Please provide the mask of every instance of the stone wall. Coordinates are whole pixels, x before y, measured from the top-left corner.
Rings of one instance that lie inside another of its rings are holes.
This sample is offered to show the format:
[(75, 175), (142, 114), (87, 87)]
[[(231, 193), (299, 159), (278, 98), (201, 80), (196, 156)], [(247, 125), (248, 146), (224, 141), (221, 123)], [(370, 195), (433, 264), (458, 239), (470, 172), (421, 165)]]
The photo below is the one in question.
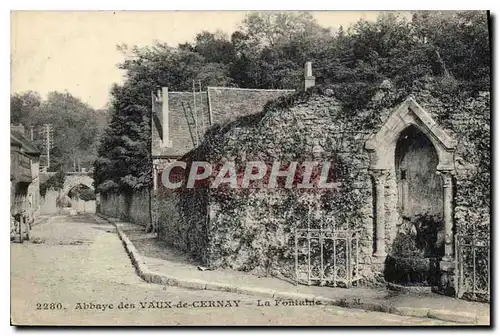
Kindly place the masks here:
[[(365, 147), (366, 141), (379, 131), (401, 102), (389, 93), (378, 94), (366, 108), (354, 110), (348, 106), (340, 104), (328, 88), (315, 88), (308, 92), (286, 97), (267, 105), (264, 113), (237, 119), (221, 128), (209, 130), (206, 141), (182, 160), (188, 161), (209, 161), (214, 166), (225, 161), (234, 161), (238, 164), (255, 160), (269, 162), (312, 161), (331, 162), (338, 188), (324, 191), (287, 189), (232, 189), (226, 188), (206, 189), (196, 195), (192, 193), (179, 193), (169, 199), (169, 207), (176, 209), (175, 216), (171, 213), (165, 214), (163, 239), (188, 251), (211, 267), (232, 268), (267, 275), (293, 277), (294, 253), (293, 230), (312, 220), (316, 226), (321, 218), (324, 224), (340, 229), (357, 230), (360, 238), (360, 273), (370, 279), (375, 271), (382, 267), (381, 260), (374, 257), (376, 231), (374, 178), (370, 174), (370, 156)], [(465, 160), (457, 164), (454, 180), (455, 192), (453, 211), (457, 232), (470, 221), (478, 223), (489, 208), (489, 204), (470, 199), (472, 175), (478, 176), (477, 169), (485, 150), (480, 143), (475, 143), (474, 126), (489, 109), (489, 97), (480, 98), (481, 103), (449, 104), (426, 93), (418, 95), (417, 100), (442, 129), (459, 141), (457, 151)], [(385, 252), (389, 253), (401, 220), (398, 210), (398, 192), (396, 172), (393, 166), (384, 184)], [(489, 191), (483, 188), (477, 190), (476, 197), (489, 197)], [(190, 232), (192, 239), (184, 238), (178, 239), (184, 232)], [(203, 226), (206, 210), (208, 214), (208, 223)], [(192, 244), (198, 239), (195, 249)], [(478, 155), (472, 157), (471, 150)], [(488, 156), (485, 165), (490, 164)]]
[(461, 234), (470, 234), (474, 233), (489, 236), (490, 232), (491, 190), (490, 172), (491, 166), (491, 130), (490, 126), (491, 118), (490, 92), (484, 92), (475, 97), (462, 98), (454, 97), (450, 99), (438, 99), (429, 92), (423, 91), (416, 97), (424, 103), (421, 104), (446, 131), (457, 140), (457, 146), (455, 152), (454, 172), (451, 180), (454, 193), (453, 205), (454, 231)]
[(150, 194), (149, 190), (142, 191), (130, 194), (114, 193), (100, 194), (99, 207), (99, 212), (105, 215), (117, 218), (146, 226), (151, 222)]
[[(164, 187), (162, 181), (162, 174), (158, 173), (155, 184), (156, 188), (151, 195), (151, 206), (153, 225), (157, 230), (159, 239), (176, 248), (186, 252), (195, 258), (204, 261), (207, 241), (206, 224), (207, 215), (206, 210), (206, 202), (200, 193), (193, 194), (193, 190), (169, 190)], [(154, 158), (153, 162), (160, 172), (173, 161), (171, 160), (159, 158)]]
[(95, 213), (96, 211), (96, 201), (94, 200), (85, 201), (77, 198), (72, 198), (71, 201), (72, 209), (76, 210), (78, 214), (79, 213)]
[(59, 191), (54, 190), (49, 188), (46, 192), (45, 196), (41, 197), (41, 202), (40, 213), (43, 214), (54, 214), (58, 213), (59, 209), (57, 206), (57, 199), (59, 195)]
[[(208, 247), (206, 263), (212, 267), (226, 267), (258, 273), (292, 277), (294, 268), (293, 231), (295, 227), (305, 227), (313, 206), (317, 217), (325, 219), (325, 226), (332, 225), (336, 228), (358, 230), (360, 237), (360, 247), (364, 257), (359, 261), (362, 265), (371, 263), (373, 222), (372, 209), (372, 185), (368, 171), (369, 155), (362, 149), (371, 132), (358, 126), (355, 118), (346, 118), (342, 108), (331, 95), (323, 95), (297, 102), (291, 107), (269, 107), (265, 114), (254, 118), (239, 119), (225, 129), (223, 137), (214, 136), (218, 141), (206, 141), (215, 145), (213, 149), (200, 147), (197, 158), (211, 162), (215, 165), (226, 160), (241, 162), (261, 160), (271, 163), (275, 160), (286, 162), (293, 161), (303, 162), (315, 159), (333, 164), (331, 169), (338, 170), (338, 181), (342, 183), (340, 188), (317, 193), (313, 190), (279, 189), (232, 190), (223, 188), (207, 190), (208, 196), (202, 207), (209, 207)], [(186, 221), (196, 220), (197, 215), (184, 211)], [(370, 272), (369, 268), (362, 267), (362, 273)]]
[(177, 248), (187, 253), (192, 257), (203, 262), (206, 262), (206, 253), (208, 240), (207, 233), (207, 208), (206, 193), (201, 190), (191, 190), (169, 191), (160, 187), (154, 194), (152, 202), (154, 216), (154, 220), (158, 222), (158, 237), (169, 245)]

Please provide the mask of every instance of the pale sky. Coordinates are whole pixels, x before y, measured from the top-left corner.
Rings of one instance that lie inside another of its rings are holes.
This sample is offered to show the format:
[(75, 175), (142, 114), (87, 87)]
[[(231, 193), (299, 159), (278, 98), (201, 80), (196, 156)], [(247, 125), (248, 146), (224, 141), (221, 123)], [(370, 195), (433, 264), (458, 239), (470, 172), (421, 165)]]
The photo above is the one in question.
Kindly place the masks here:
[[(67, 91), (96, 108), (103, 108), (108, 101), (110, 85), (122, 82), (122, 73), (116, 66), (123, 61), (123, 55), (116, 50), (116, 45), (124, 43), (130, 45), (151, 45), (156, 40), (175, 46), (179, 43), (193, 40), (196, 34), (204, 30), (214, 32), (219, 29), (229, 34), (234, 31), (245, 16), (246, 12), (226, 11), (212, 12), (158, 11), (95, 11), (91, 12), (47, 11), (19, 11), (11, 13), (11, 92), (37, 91), (44, 96), (51, 91)], [(347, 26), (361, 18), (375, 20), (379, 12), (357, 12), (319, 11), (312, 13), (320, 25), (327, 27)]]

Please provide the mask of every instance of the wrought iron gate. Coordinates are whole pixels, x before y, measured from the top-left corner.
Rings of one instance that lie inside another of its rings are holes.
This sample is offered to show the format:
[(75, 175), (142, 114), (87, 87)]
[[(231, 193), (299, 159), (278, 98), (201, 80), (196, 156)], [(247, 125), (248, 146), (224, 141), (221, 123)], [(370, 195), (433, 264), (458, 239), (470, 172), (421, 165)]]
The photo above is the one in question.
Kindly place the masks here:
[(308, 223), (308, 228), (295, 228), (295, 265), (296, 283), (301, 283), (309, 285), (314, 285), (338, 287), (340, 286), (349, 288), (358, 280), (361, 278), (359, 274), (359, 236), (357, 231), (349, 230), (337, 230), (332, 227), (323, 227), (322, 222), (319, 228), (311, 228)]
[(479, 301), (490, 301), (490, 243), (488, 237), (483, 237), (460, 235), (456, 235), (455, 242), (455, 258), (456, 266), (455, 282), (456, 296), (459, 298), (466, 298)]

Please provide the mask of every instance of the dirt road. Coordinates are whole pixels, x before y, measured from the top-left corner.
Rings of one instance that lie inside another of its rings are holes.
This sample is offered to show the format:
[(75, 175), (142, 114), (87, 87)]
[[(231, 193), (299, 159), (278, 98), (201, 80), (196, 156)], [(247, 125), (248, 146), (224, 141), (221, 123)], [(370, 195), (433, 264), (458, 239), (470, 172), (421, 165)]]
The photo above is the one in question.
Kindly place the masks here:
[[(444, 325), (449, 323), (432, 319), (408, 317), (328, 306), (276, 306), (273, 300), (230, 293), (190, 290), (174, 287), (166, 287), (146, 283), (137, 276), (113, 227), (109, 224), (99, 224), (92, 215), (67, 217), (55, 217), (49, 222), (33, 228), (32, 241), (21, 244), (11, 243), (11, 322), (15, 325), (232, 325)], [(264, 306), (266, 299), (271, 305)]]

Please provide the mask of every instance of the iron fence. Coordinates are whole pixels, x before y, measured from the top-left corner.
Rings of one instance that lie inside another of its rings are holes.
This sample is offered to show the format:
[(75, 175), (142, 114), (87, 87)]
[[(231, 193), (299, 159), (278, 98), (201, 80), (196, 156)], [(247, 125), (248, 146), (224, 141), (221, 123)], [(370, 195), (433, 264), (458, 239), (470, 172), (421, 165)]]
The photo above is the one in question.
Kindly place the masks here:
[(340, 230), (329, 227), (325, 228), (322, 226), (318, 228), (295, 228), (295, 265), (296, 283), (301, 283), (309, 285), (313, 285), (339, 287), (340, 286), (349, 288), (357, 281), (361, 279), (359, 272), (359, 232), (352, 230)]
[(459, 298), (464, 298), (479, 301), (490, 301), (490, 244), (489, 237), (482, 237), (466, 235), (456, 235), (455, 240), (455, 257), (456, 266), (455, 282), (456, 296)]

